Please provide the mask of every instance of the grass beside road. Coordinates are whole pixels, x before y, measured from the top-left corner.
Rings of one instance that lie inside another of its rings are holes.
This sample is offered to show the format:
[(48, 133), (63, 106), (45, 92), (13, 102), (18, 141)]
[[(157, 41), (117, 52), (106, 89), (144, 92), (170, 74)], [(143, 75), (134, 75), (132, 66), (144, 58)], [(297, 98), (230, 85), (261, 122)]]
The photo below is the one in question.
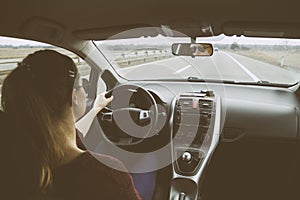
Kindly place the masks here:
[(286, 50), (262, 51), (242, 50), (238, 50), (233, 52), (235, 53), (252, 58), (258, 60), (286, 69), (293, 70), (297, 72), (300, 72), (300, 51)]
[(236, 53), (242, 55), (258, 60), (271, 64), (278, 66), (280, 65), (280, 64), (279, 60), (272, 56), (271, 56), (268, 54), (264, 52), (250, 51), (238, 51), (234, 53)]

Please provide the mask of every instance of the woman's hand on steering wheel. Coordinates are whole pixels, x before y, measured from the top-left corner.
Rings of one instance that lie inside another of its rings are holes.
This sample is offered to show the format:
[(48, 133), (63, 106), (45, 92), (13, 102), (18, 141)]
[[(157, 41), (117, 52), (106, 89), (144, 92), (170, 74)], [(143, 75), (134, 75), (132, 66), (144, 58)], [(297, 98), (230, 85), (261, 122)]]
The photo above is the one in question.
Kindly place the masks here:
[(103, 92), (99, 94), (99, 96), (98, 94), (96, 98), (93, 106), (93, 110), (94, 110), (96, 114), (109, 104), (113, 99), (113, 96), (111, 96), (107, 98), (104, 96), (108, 93), (107, 92)]

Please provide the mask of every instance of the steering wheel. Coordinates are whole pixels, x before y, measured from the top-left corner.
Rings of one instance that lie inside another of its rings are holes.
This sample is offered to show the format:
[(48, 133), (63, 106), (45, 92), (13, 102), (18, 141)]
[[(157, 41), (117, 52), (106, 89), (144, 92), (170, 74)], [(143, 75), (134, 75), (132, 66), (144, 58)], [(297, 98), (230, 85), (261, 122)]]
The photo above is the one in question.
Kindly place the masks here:
[(155, 100), (151, 93), (146, 90), (143, 87), (131, 84), (123, 84), (117, 86), (107, 93), (105, 97), (114, 96), (114, 100), (110, 103), (109, 107), (107, 107), (100, 112), (99, 120), (104, 133), (109, 140), (117, 145), (132, 145), (137, 144), (141, 142), (145, 139), (154, 135), (157, 134), (158, 108)]

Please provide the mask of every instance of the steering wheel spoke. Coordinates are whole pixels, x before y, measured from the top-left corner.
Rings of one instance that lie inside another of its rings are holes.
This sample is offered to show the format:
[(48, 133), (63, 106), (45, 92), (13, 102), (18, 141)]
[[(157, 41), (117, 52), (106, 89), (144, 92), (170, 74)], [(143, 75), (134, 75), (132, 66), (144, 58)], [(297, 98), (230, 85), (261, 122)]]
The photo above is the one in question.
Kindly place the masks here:
[[(120, 136), (118, 142), (112, 141), (118, 145), (131, 145), (136, 144), (141, 142), (145, 139), (155, 134), (158, 118), (158, 109), (155, 100), (151, 94), (145, 89), (140, 86), (128, 84), (118, 86), (110, 91), (115, 98), (111, 103), (111, 108), (105, 108), (101, 113), (100, 121), (105, 122), (110, 122), (114, 130), (115, 127)], [(113, 134), (111, 133), (107, 133), (107, 129), (103, 134)]]
[(113, 118), (113, 112), (102, 112), (101, 115), (101, 121), (105, 121), (112, 122)]

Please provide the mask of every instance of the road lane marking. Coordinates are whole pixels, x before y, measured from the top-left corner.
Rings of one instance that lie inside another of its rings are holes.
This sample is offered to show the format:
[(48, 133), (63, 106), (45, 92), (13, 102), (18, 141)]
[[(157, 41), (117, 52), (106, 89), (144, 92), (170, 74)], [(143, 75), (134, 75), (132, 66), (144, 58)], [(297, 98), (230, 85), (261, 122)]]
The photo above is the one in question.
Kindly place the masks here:
[(178, 74), (190, 68), (191, 67), (193, 67), (191, 65), (187, 65), (187, 66), (178, 70), (173, 73), (174, 74)]
[(246, 73), (256, 82), (260, 82), (261, 80), (253, 73), (249, 70), (243, 65), (233, 57), (227, 53), (223, 52), (221, 53), (224, 54), (233, 60), (242, 70)]

